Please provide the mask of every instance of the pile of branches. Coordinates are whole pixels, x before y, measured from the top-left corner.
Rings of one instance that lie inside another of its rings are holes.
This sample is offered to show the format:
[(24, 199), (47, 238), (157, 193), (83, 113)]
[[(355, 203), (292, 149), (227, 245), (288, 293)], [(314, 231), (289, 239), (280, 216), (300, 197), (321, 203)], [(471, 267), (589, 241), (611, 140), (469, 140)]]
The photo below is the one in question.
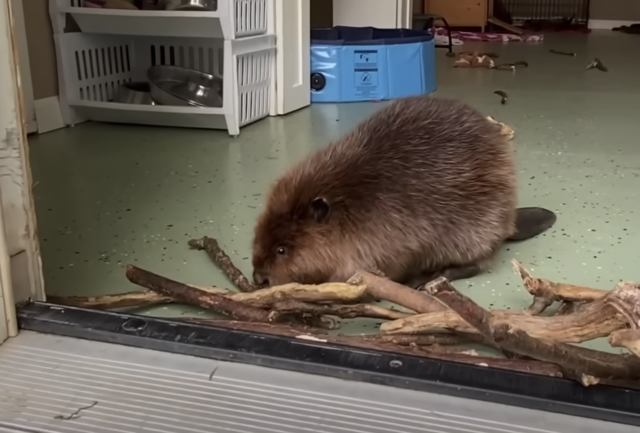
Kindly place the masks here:
[[(288, 284), (269, 288), (257, 288), (234, 265), (214, 239), (205, 237), (188, 242), (192, 248), (206, 251), (236, 286), (237, 291), (180, 283), (132, 265), (127, 266), (126, 275), (129, 281), (146, 289), (142, 291), (95, 297), (49, 297), (49, 301), (58, 304), (105, 310), (127, 307), (174, 303), (198, 306), (221, 314), (225, 319), (185, 319), (189, 321), (222, 327), (304, 339), (352, 347), (399, 353), (549, 376), (572, 378), (586, 386), (602, 383), (640, 388), (640, 284), (622, 281), (609, 291), (558, 283), (535, 277), (516, 260), (513, 266), (533, 300), (530, 307), (521, 311), (485, 309), (457, 290), (444, 278), (435, 279), (419, 291), (396, 283), (371, 270), (358, 271), (347, 283), (329, 283), (317, 285)], [(341, 325), (339, 319), (360, 317), (383, 319), (379, 334), (348, 336), (328, 333)], [(612, 347), (625, 347), (630, 353), (616, 354), (580, 347), (575, 344), (606, 336)], [(460, 343), (480, 343), (500, 351), (505, 357), (480, 356), (477, 352), (456, 348)], [(402, 309), (391, 309), (376, 305), (374, 301), (388, 301)], [(560, 305), (552, 315), (546, 312), (553, 304)]]

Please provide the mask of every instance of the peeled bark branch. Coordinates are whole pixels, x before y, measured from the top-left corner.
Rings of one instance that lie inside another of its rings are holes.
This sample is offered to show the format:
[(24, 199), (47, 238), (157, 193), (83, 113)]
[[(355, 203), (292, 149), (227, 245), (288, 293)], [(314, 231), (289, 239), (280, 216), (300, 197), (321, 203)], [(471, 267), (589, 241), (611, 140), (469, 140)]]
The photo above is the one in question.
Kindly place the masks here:
[(556, 377), (562, 377), (563, 373), (558, 365), (536, 361), (512, 360), (500, 358), (484, 357), (461, 353), (454, 353), (437, 348), (430, 350), (428, 346), (423, 348), (416, 345), (402, 345), (386, 337), (374, 336), (350, 336), (332, 335), (304, 332), (296, 328), (263, 323), (253, 323), (203, 319), (188, 319), (188, 321), (233, 329), (239, 329), (273, 335), (282, 335), (308, 341), (315, 346), (323, 344), (335, 344), (349, 347), (373, 350), (421, 357), (494, 368), (525, 372), (533, 374)]
[(295, 283), (294, 283), (263, 289), (250, 293), (238, 293), (231, 295), (231, 299), (256, 306), (269, 307), (277, 302), (292, 300), (304, 302), (327, 303), (331, 302), (344, 303), (352, 303), (361, 301), (367, 298), (366, 286), (362, 285), (353, 285), (345, 283), (328, 283), (317, 285), (303, 285)]
[(608, 340), (609, 344), (613, 347), (623, 347), (627, 349), (636, 356), (640, 358), (640, 330), (636, 329), (628, 329), (616, 331), (609, 336)]
[(420, 313), (427, 313), (444, 311), (447, 308), (436, 299), (431, 297), (426, 294), (397, 283), (380, 276), (375, 275), (369, 272), (359, 271), (348, 280), (350, 284), (366, 286), (366, 292), (372, 297), (376, 299), (392, 302), (413, 311)]
[[(178, 283), (189, 288), (206, 292), (222, 295), (231, 300), (263, 308), (267, 308), (277, 302), (292, 300), (307, 302), (328, 303), (332, 302), (345, 303), (352, 303), (367, 299), (366, 286), (355, 286), (344, 283), (330, 283), (319, 285), (310, 285), (290, 284), (259, 290), (249, 293), (239, 293), (213, 287), (209, 287)], [(157, 293), (152, 290), (147, 290), (140, 292), (129, 292), (121, 294), (92, 297), (48, 297), (49, 301), (57, 304), (104, 310), (125, 307), (137, 307), (154, 305), (160, 303), (178, 302), (174, 298)], [(136, 280), (133, 283), (146, 288), (144, 280)]]
[(463, 336), (445, 333), (440, 334), (436, 334), (415, 336), (392, 336), (378, 335), (362, 336), (363, 339), (373, 341), (382, 341), (403, 346), (432, 346), (436, 345), (441, 346), (451, 346), (472, 342)]
[(297, 300), (291, 299), (274, 303), (271, 308), (274, 310), (284, 313), (300, 312), (318, 315), (330, 315), (342, 318), (348, 318), (365, 317), (392, 320), (409, 317), (411, 314), (405, 313), (367, 304), (339, 305), (320, 305), (297, 301)]
[(609, 337), (608, 341), (614, 347), (625, 347), (636, 356), (640, 358), (640, 285), (631, 283), (621, 283), (607, 297), (607, 303), (616, 309), (619, 313), (623, 315), (632, 329), (621, 330), (613, 332)]
[(631, 328), (636, 329), (640, 329), (640, 286), (639, 284), (627, 282), (618, 284), (614, 290), (606, 297), (606, 303), (616, 309), (620, 314), (624, 316)]
[(174, 302), (171, 297), (156, 293), (150, 290), (131, 292), (109, 295), (84, 297), (72, 296), (67, 297), (55, 296), (47, 296), (47, 301), (54, 304), (85, 308), (103, 310), (131, 307), (149, 306)]
[(560, 306), (556, 311), (554, 315), (557, 316), (565, 315), (574, 313), (581, 307), (582, 303), (572, 302), (563, 301)]
[(219, 246), (218, 242), (214, 239), (205, 236), (199, 239), (193, 239), (188, 242), (188, 245), (192, 248), (200, 250), (205, 250), (210, 257), (216, 264), (228, 277), (241, 292), (253, 292), (259, 288), (245, 277), (239, 269), (234, 265), (229, 257)]
[[(147, 307), (160, 304), (174, 303), (175, 301), (172, 297), (163, 295), (150, 290), (127, 292), (119, 294), (83, 297), (77, 296), (62, 297), (58, 296), (47, 296), (47, 301), (54, 304), (101, 310), (106, 310), (131, 307)], [(205, 291), (215, 293), (226, 295), (232, 293), (226, 290), (213, 287), (208, 287), (186, 284), (186, 286)]]
[(561, 343), (557, 343), (535, 339), (521, 330), (511, 329), (506, 325), (501, 325), (493, 330), (496, 343), (512, 351), (531, 358), (562, 365), (564, 373), (579, 380), (586, 386), (599, 383), (601, 379), (640, 380), (640, 360), (632, 356), (614, 354)]
[(574, 302), (589, 302), (597, 300), (607, 295), (608, 291), (595, 289), (550, 281), (545, 279), (538, 278), (534, 278), (530, 272), (520, 263), (516, 260), (512, 260), (513, 270), (522, 278), (524, 286), (529, 293), (534, 296), (534, 300), (529, 310), (532, 314), (537, 315), (541, 313), (548, 307), (557, 301)]
[(247, 305), (229, 298), (224, 295), (203, 290), (174, 281), (134, 266), (127, 266), (126, 275), (131, 282), (163, 295), (170, 297), (176, 302), (199, 306), (206, 309), (213, 310), (231, 317), (238, 320), (244, 320), (252, 322), (267, 322), (271, 320), (267, 311)]
[[(508, 310), (492, 310), (491, 313), (495, 324), (506, 324), (522, 330), (534, 337), (547, 340), (570, 343), (578, 343), (607, 336), (612, 332), (626, 327), (626, 321), (616, 310), (601, 301), (587, 304), (572, 314), (549, 317), (534, 316), (528, 313)], [(383, 334), (419, 334), (428, 333), (444, 329), (449, 329), (453, 331), (478, 334), (478, 330), (465, 321), (462, 317), (452, 310), (448, 310), (439, 313), (421, 314), (389, 322), (383, 323), (380, 329)]]
[[(314, 335), (319, 338), (324, 338), (327, 334), (321, 329), (317, 329), (307, 326), (295, 326), (288, 324), (247, 322), (217, 319), (187, 318), (182, 320), (187, 322), (253, 332), (260, 332), (270, 334), (294, 337), (304, 334)], [(412, 336), (399, 335), (397, 336), (373, 335), (365, 335), (341, 336), (350, 339), (355, 339), (372, 342), (381, 342), (390, 343), (402, 346), (427, 346), (438, 345), (443, 346), (456, 345), (469, 342), (465, 337), (446, 333), (428, 335)]]
[(542, 361), (558, 364), (571, 374), (578, 377), (591, 376), (596, 379), (640, 379), (640, 360), (634, 357), (610, 354), (560, 343), (538, 339), (512, 324), (496, 323), (491, 312), (485, 310), (470, 299), (456, 290), (445, 278), (439, 278), (425, 287), (428, 292), (439, 299), (454, 311), (485, 338), (506, 350)]

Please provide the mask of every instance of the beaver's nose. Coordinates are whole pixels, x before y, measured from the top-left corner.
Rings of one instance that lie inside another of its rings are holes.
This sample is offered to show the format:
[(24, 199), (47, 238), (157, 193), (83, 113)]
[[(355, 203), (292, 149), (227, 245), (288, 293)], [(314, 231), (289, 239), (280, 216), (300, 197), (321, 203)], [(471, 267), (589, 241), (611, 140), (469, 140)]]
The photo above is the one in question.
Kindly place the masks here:
[(254, 283), (260, 286), (264, 287), (268, 287), (270, 282), (268, 277), (259, 272), (254, 270), (253, 273), (253, 279)]

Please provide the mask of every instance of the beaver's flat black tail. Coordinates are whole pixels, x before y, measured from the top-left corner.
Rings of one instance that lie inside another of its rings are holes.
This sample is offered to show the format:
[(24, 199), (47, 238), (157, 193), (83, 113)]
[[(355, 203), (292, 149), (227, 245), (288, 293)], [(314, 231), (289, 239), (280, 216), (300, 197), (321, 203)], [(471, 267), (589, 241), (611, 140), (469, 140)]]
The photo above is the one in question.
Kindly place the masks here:
[(523, 208), (518, 208), (516, 215), (516, 231), (507, 241), (523, 241), (534, 237), (544, 232), (550, 228), (555, 224), (557, 217), (555, 213), (547, 209), (538, 207), (527, 207)]

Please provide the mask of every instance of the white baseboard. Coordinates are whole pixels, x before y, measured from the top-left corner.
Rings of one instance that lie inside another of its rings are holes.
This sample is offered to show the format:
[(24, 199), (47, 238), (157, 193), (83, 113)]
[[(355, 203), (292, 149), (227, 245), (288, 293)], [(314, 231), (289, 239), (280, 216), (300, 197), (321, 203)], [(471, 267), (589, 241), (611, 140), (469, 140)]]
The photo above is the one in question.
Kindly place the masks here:
[(634, 21), (612, 20), (589, 20), (588, 24), (588, 28), (594, 30), (610, 30), (615, 27), (626, 26), (637, 23), (640, 23), (640, 21)]
[(38, 133), (41, 134), (63, 128), (66, 126), (63, 120), (58, 95), (41, 99), (35, 101), (36, 120), (38, 128)]

